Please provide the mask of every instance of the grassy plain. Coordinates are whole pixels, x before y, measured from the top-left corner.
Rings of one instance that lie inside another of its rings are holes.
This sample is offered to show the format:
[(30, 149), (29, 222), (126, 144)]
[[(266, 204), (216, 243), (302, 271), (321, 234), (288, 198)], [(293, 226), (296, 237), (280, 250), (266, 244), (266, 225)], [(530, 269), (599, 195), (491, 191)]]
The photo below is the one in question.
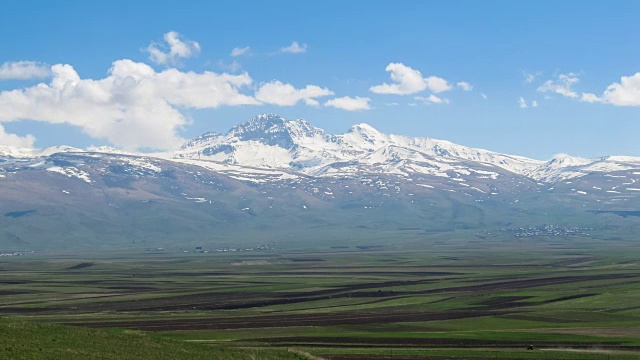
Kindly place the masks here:
[[(633, 241), (588, 239), (575, 237), (480, 240), (471, 236), (436, 234), (419, 241), (388, 242), (326, 243), (302, 249), (276, 243), (270, 250), (197, 253), (176, 249), (154, 251), (132, 248), (125, 253), (39, 254), (7, 259), (0, 264), (0, 316), (11, 319), (0, 324), (5, 327), (18, 321), (72, 325), (75, 332), (101, 331), (97, 337), (127, 343), (141, 340), (187, 347), (195, 354), (205, 348), (213, 358), (234, 358), (230, 351), (237, 351), (239, 358), (283, 358), (301, 355), (287, 351), (293, 349), (325, 359), (534, 359), (640, 359), (640, 252)], [(120, 329), (89, 330), (83, 327)], [(67, 346), (75, 349), (82, 340)], [(531, 344), (535, 351), (525, 350)]]

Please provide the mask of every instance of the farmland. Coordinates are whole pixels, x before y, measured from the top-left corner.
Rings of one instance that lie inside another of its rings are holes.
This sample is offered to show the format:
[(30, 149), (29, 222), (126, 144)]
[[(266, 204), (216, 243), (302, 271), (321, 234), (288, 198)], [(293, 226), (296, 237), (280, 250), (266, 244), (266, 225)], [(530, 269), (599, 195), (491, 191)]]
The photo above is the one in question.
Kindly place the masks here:
[[(640, 354), (640, 253), (629, 240), (595, 240), (584, 237), (480, 240), (461, 234), (427, 234), (422, 241), (370, 242), (361, 239), (349, 244), (327, 241), (321, 245), (295, 248), (289, 244), (274, 244), (264, 251), (207, 252), (168, 248), (160, 251), (133, 248), (122, 251), (75, 254), (30, 254), (7, 258), (0, 265), (0, 315), (10, 321), (67, 325), (83, 331), (115, 331), (120, 337), (129, 332), (200, 349), (250, 351), (277, 351), (296, 357), (292, 350), (326, 359), (438, 359), (447, 358), (484, 359), (637, 359)], [(526, 351), (531, 344), (536, 350)]]

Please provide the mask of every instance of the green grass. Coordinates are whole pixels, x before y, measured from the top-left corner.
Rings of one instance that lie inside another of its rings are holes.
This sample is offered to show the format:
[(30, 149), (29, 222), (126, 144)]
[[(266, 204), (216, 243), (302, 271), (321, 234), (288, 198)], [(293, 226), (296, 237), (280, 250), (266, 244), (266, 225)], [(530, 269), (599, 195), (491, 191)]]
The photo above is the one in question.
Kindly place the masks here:
[(290, 352), (285, 349), (268, 349), (262, 348), (242, 349), (230, 347), (215, 347), (195, 343), (173, 340), (156, 335), (138, 331), (115, 329), (101, 330), (17, 321), (0, 319), (0, 358), (16, 360), (28, 359), (49, 360), (84, 360), (88, 359), (113, 360), (155, 360), (159, 359), (176, 360), (222, 359), (237, 360), (261, 359), (268, 360), (299, 360), (306, 358)]

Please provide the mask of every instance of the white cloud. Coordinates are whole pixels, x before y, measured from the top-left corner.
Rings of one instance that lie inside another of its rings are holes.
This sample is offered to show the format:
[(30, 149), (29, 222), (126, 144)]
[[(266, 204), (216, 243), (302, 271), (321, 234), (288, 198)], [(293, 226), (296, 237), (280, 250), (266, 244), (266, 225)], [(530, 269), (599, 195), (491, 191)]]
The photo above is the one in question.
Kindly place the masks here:
[(363, 97), (355, 97), (343, 96), (345, 97), (336, 98), (326, 101), (323, 106), (333, 107), (349, 111), (370, 110), (370, 99)]
[(586, 102), (594, 103), (599, 102), (604, 102), (604, 100), (596, 95), (592, 93), (583, 93), (581, 96), (580, 100)]
[(457, 85), (460, 88), (465, 91), (469, 91), (473, 90), (473, 86), (470, 83), (462, 81), (463, 82), (457, 82), (456, 86)]
[(573, 73), (569, 73), (567, 74), (562, 74), (558, 75), (556, 79), (552, 80), (548, 80), (542, 85), (536, 89), (540, 92), (545, 93), (556, 93), (568, 97), (575, 98), (579, 97), (578, 93), (572, 90), (572, 86), (573, 86), (579, 82), (578, 74)]
[(426, 97), (418, 96), (414, 97), (414, 99), (425, 103), (444, 104), (442, 103), (448, 104), (450, 100), (441, 98), (432, 94), (430, 96)]
[(522, 108), (527, 108), (528, 106), (526, 100), (522, 97), (520, 97), (518, 101), (519, 107)]
[(233, 48), (230, 55), (233, 57), (236, 57), (249, 54), (251, 49), (249, 46), (246, 46), (241, 48), (237, 47)]
[(552, 92), (556, 93), (585, 102), (610, 104), (617, 106), (640, 106), (640, 72), (630, 76), (622, 76), (619, 82), (614, 82), (606, 88), (602, 95), (599, 96), (593, 93), (580, 93), (572, 90), (572, 86), (579, 82), (577, 75), (573, 73), (558, 76), (556, 80), (548, 80), (537, 90), (543, 92)]
[(424, 79), (421, 72), (401, 63), (391, 63), (384, 69), (391, 74), (392, 83), (385, 83), (371, 87), (370, 91), (377, 94), (391, 94), (402, 95), (413, 94), (427, 89), (435, 93), (447, 91), (453, 89), (445, 79), (435, 76), (431, 76)]
[(304, 42), (301, 46), (297, 41), (293, 41), (291, 45), (287, 47), (280, 48), (280, 52), (285, 53), (290, 53), (295, 54), (302, 53), (306, 52), (307, 48), (307, 44), (305, 43)]
[(586, 93), (582, 95), (582, 100), (594, 102), (595, 98), (599, 101), (619, 106), (640, 106), (640, 71), (631, 76), (623, 76), (619, 83), (613, 83), (608, 86), (601, 97), (597, 97), (593, 94)]
[[(65, 123), (80, 127), (85, 133), (95, 138), (102, 138), (128, 151), (144, 148), (169, 149), (179, 146), (183, 141), (177, 133), (177, 129), (189, 123), (179, 109), (186, 108), (202, 109), (230, 105), (259, 104), (253, 97), (241, 94), (239, 89), (251, 86), (252, 80), (247, 73), (236, 75), (227, 74), (183, 72), (172, 68), (158, 73), (148, 65), (127, 60), (119, 60), (114, 63), (107, 76), (102, 79), (81, 79), (72, 66), (60, 64), (52, 66), (52, 78), (50, 84), (40, 84), (27, 88), (0, 92), (0, 122), (15, 121), (27, 119), (57, 124)], [(19, 141), (30, 142), (29, 137)]]
[(0, 65), (0, 80), (20, 80), (38, 78), (45, 78), (51, 75), (50, 67), (47, 65), (32, 61), (18, 61), (16, 62), (6, 62)]
[(524, 83), (527, 84), (533, 83), (536, 79), (542, 75), (542, 72), (537, 72), (533, 73), (525, 71), (523, 71)]
[(520, 108), (526, 108), (530, 107), (535, 108), (539, 106), (539, 103), (535, 100), (531, 101), (530, 104), (531, 105), (528, 105), (526, 100), (522, 97), (520, 97), (518, 101), (518, 104)]
[(480, 93), (480, 95), (483, 99), (487, 100), (488, 98), (488, 96), (484, 93)]
[(32, 148), (35, 141), (35, 137), (29, 134), (23, 137), (13, 134), (6, 133), (4, 128), (0, 123), (0, 145), (10, 146), (14, 147), (23, 148)]
[(201, 49), (199, 43), (197, 42), (185, 39), (183, 40), (181, 35), (176, 32), (172, 31), (165, 34), (164, 37), (166, 44), (151, 43), (146, 49), (149, 54), (149, 58), (152, 62), (163, 65), (177, 65), (180, 59), (188, 58), (199, 53)]
[(241, 64), (235, 60), (229, 63), (226, 63), (222, 60), (218, 60), (217, 65), (224, 70), (229, 71), (233, 73), (235, 73), (241, 70), (242, 68)]
[(319, 102), (314, 98), (321, 97), (335, 94), (327, 88), (323, 88), (313, 85), (308, 85), (304, 88), (300, 89), (296, 89), (293, 85), (274, 80), (267, 83), (263, 83), (255, 94), (256, 99), (262, 102), (282, 106), (292, 106), (300, 101), (304, 101), (307, 105), (318, 106)]

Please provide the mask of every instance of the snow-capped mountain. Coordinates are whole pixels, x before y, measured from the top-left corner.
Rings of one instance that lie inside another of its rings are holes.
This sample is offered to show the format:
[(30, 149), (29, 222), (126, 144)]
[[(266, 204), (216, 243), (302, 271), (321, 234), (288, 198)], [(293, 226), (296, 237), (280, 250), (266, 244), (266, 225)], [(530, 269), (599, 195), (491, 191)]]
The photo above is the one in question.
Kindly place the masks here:
[(561, 154), (546, 162), (513, 155), (503, 154), (487, 150), (472, 148), (437, 139), (384, 134), (366, 124), (353, 125), (345, 134), (334, 135), (314, 126), (304, 119), (290, 120), (271, 114), (263, 114), (233, 128), (226, 134), (208, 133), (191, 140), (175, 153), (175, 159), (199, 159), (238, 165), (292, 171), (314, 176), (348, 176), (355, 173), (370, 172), (389, 172), (409, 176), (416, 173), (445, 176), (449, 170), (467, 172), (477, 167), (484, 171), (506, 171), (525, 176), (539, 182), (552, 182), (570, 179), (592, 173), (604, 173), (627, 170), (640, 170), (640, 158), (634, 157), (612, 156), (594, 159), (584, 159)]
[(273, 114), (262, 114), (234, 127), (225, 134), (210, 132), (192, 139), (175, 152), (158, 154), (135, 154), (109, 147), (91, 147), (85, 150), (67, 146), (57, 146), (41, 149), (23, 149), (0, 145), (0, 161), (18, 160), (22, 163), (31, 159), (38, 159), (61, 153), (93, 153), (162, 159), (182, 163), (199, 164), (207, 168), (221, 171), (232, 169), (236, 173), (252, 173), (261, 172), (287, 174), (291, 176), (346, 177), (367, 174), (393, 174), (410, 179), (417, 174), (448, 178), (464, 176), (474, 173), (495, 179), (505, 172), (520, 175), (540, 183), (553, 183), (595, 174), (607, 174), (617, 172), (629, 172), (633, 176), (640, 171), (640, 157), (620, 156), (609, 156), (592, 159), (579, 158), (562, 153), (547, 161), (538, 160), (459, 145), (443, 140), (385, 134), (364, 123), (352, 126), (346, 133), (335, 135), (312, 125), (304, 119), (289, 120)]
[(462, 146), (441, 140), (385, 134), (366, 124), (355, 125), (343, 134), (334, 135), (312, 125), (306, 120), (288, 120), (275, 115), (260, 115), (223, 133), (206, 133), (191, 140), (175, 153), (135, 154), (108, 147), (93, 147), (85, 150), (64, 146), (41, 149), (22, 149), (0, 146), (0, 216), (0, 248), (80, 246), (90, 239), (92, 244), (123, 243), (130, 239), (151, 244), (166, 244), (196, 239), (277, 238), (300, 237), (323, 239), (325, 230), (341, 236), (378, 236), (406, 229), (421, 229), (436, 232), (550, 224), (618, 226), (624, 228), (640, 225), (634, 217), (640, 207), (640, 158), (617, 156), (589, 159), (558, 155), (548, 162)]
[(443, 174), (452, 167), (451, 163), (472, 162), (479, 163), (483, 166), (495, 166), (519, 174), (531, 172), (544, 162), (522, 157), (502, 154), (486, 150), (470, 148), (441, 140), (384, 134), (366, 124), (353, 125), (345, 134), (332, 135), (302, 119), (290, 120), (271, 114), (265, 114), (254, 118), (244, 124), (232, 128), (227, 134), (209, 133), (192, 140), (175, 153), (176, 158), (210, 160), (239, 165), (291, 170), (310, 175), (324, 175), (328, 166), (345, 163), (370, 165), (381, 164), (387, 165), (405, 161), (420, 162), (425, 164), (428, 172)]

